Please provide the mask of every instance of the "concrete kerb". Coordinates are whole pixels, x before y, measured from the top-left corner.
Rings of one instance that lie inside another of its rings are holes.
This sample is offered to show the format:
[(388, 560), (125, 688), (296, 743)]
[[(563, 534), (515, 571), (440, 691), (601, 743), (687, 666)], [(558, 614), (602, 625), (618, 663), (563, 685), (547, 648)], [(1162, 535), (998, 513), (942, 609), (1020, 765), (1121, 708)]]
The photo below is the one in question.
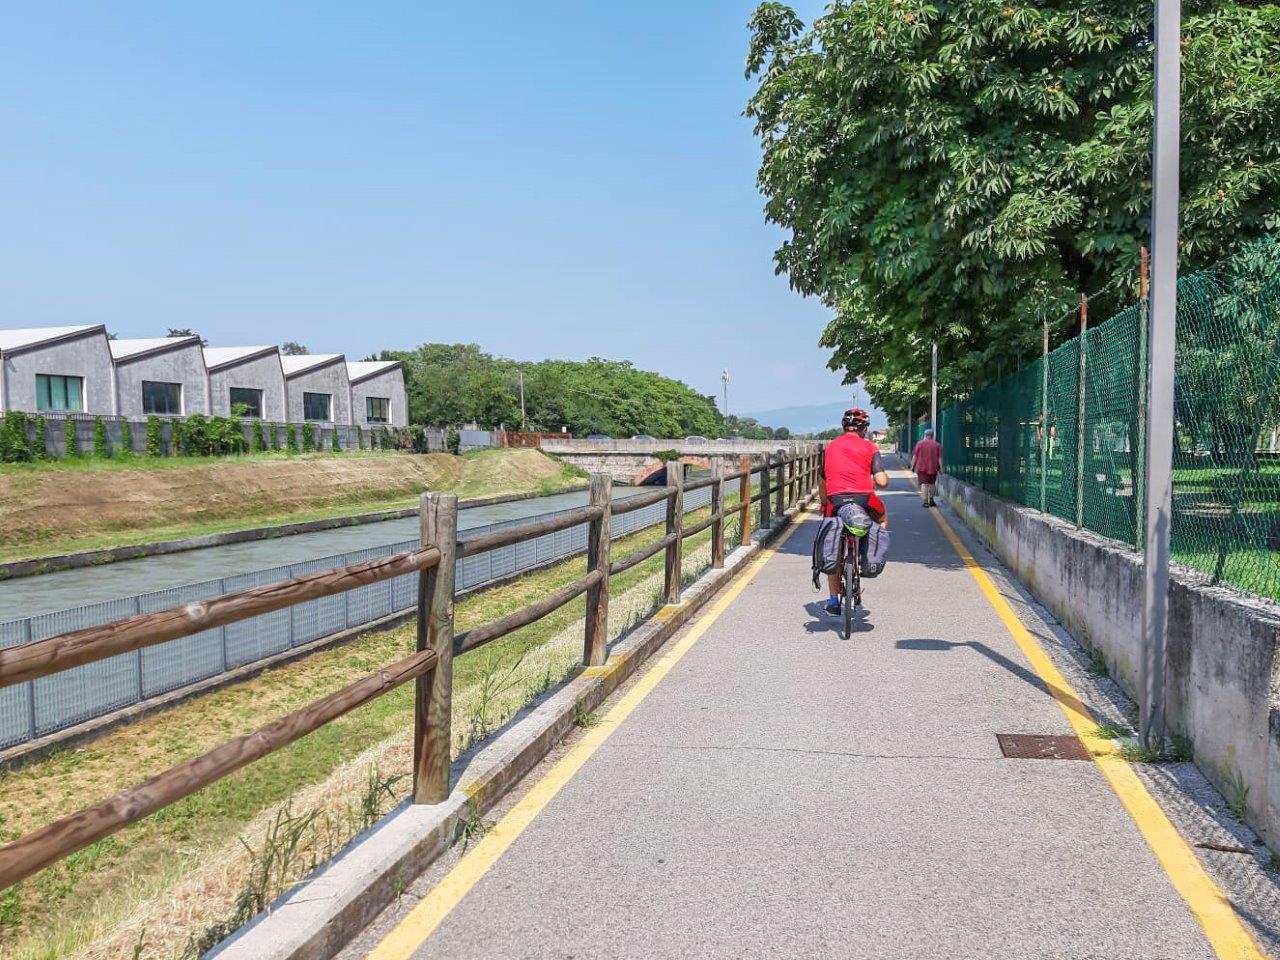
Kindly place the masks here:
[[(148, 557), (165, 555), (239, 543), (271, 539), (406, 518), (418, 515), (418, 506), (401, 508), (229, 531), (193, 537), (19, 560), (0, 563), (0, 581)], [(525, 492), (469, 499), (459, 502), (459, 509), (463, 510), (534, 499), (546, 495), (536, 492)], [(585, 485), (574, 484), (558, 492), (567, 493), (586, 489)]]
[(684, 592), (681, 604), (661, 607), (653, 616), (613, 644), (607, 664), (583, 670), (570, 681), (523, 710), (497, 738), (458, 759), (453, 766), (454, 788), (445, 803), (422, 807), (405, 801), (319, 872), (288, 891), (254, 921), (206, 955), (221, 960), (329, 960), (395, 899), (396, 895), (452, 845), (463, 822), (488, 810), (568, 734), (581, 710), (592, 711), (744, 569), (748, 561), (804, 510), (798, 505), (773, 522), (772, 527), (726, 557), (724, 569), (707, 571)]

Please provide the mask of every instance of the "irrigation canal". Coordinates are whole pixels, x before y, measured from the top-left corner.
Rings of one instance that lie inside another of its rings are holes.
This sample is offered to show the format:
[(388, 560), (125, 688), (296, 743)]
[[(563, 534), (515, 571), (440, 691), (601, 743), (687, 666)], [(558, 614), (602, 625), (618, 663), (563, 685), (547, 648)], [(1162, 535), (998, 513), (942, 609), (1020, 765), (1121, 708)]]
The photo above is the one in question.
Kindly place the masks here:
[[(418, 518), (412, 517), (263, 540), (226, 545), (23, 578), (0, 584), (0, 622), (220, 578), (408, 540), (418, 536)], [(496, 522), (526, 518), (586, 504), (587, 491), (576, 491), (526, 500), (469, 508), (459, 512), (459, 529), (464, 530)], [(614, 498), (636, 495), (647, 488), (617, 487)]]

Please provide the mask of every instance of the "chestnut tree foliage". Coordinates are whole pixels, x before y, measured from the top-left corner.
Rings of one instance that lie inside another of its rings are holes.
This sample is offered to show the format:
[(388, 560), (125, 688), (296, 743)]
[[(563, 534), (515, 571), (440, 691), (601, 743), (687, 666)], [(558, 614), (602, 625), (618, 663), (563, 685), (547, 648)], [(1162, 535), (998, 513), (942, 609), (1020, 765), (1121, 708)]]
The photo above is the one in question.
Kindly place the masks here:
[[(849, 382), (861, 374), (877, 405), (897, 411), (926, 397), (929, 342), (940, 343), (940, 378), (943, 395), (962, 391), (1039, 350), (1042, 320), (1052, 321), (1055, 342), (1074, 335), (1080, 292), (1091, 296), (1091, 317), (1103, 319), (1137, 294), (1139, 247), (1147, 242), (1152, 128), (1152, 0), (835, 0), (811, 27), (783, 3), (763, 2), (754, 13), (746, 74), (759, 82), (745, 113), (754, 120), (764, 153), (759, 176), (767, 217), (789, 232), (775, 259), (796, 290), (820, 298), (836, 312), (821, 341)], [(1280, 5), (1242, 0), (1188, 0), (1184, 4), (1183, 53), (1182, 268), (1205, 265), (1280, 223)]]

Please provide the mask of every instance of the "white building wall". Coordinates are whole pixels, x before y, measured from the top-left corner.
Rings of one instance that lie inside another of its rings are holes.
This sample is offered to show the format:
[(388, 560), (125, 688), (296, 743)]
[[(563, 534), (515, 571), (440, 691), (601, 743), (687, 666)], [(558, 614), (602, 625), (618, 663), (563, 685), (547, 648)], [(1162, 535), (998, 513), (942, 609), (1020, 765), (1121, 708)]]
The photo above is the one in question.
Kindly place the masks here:
[(105, 333), (96, 332), (70, 340), (32, 348), (3, 358), (4, 370), (4, 409), (37, 413), (36, 374), (42, 374), (83, 377), (84, 413), (98, 415), (111, 415), (115, 412), (112, 385), (112, 358)]
[(345, 362), (340, 359), (327, 365), (298, 374), (287, 379), (289, 422), (304, 423), (304, 393), (326, 393), (331, 395), (331, 421), (324, 421), (346, 425), (350, 425), (350, 391)]
[(390, 419), (389, 426), (402, 427), (408, 425), (407, 398), (402, 369), (398, 367), (364, 379), (351, 385), (352, 397), (352, 409), (355, 425), (368, 426), (366, 403), (367, 397), (382, 397), (390, 399)]
[(116, 361), (116, 377), (119, 400), (119, 414), (131, 420), (145, 419), (142, 385), (144, 381), (164, 383), (179, 383), (181, 388), (181, 416), (209, 413), (206, 395), (205, 369), (201, 344), (197, 339), (179, 348)]
[(230, 416), (230, 390), (233, 387), (263, 390), (263, 419), (268, 421), (283, 422), (289, 419), (285, 406), (285, 381), (278, 354), (273, 353), (211, 372), (209, 376), (213, 413), (222, 416)]

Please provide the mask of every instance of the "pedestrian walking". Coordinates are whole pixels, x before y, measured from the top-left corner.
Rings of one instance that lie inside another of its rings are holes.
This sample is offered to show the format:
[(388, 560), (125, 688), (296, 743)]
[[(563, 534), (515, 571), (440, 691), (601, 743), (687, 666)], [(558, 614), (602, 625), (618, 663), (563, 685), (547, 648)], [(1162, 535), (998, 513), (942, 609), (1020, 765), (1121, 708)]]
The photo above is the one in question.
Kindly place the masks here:
[(911, 468), (917, 475), (924, 508), (936, 507), (935, 497), (937, 477), (942, 468), (942, 452), (941, 447), (934, 438), (934, 429), (927, 429), (923, 437), (914, 447), (911, 460)]

